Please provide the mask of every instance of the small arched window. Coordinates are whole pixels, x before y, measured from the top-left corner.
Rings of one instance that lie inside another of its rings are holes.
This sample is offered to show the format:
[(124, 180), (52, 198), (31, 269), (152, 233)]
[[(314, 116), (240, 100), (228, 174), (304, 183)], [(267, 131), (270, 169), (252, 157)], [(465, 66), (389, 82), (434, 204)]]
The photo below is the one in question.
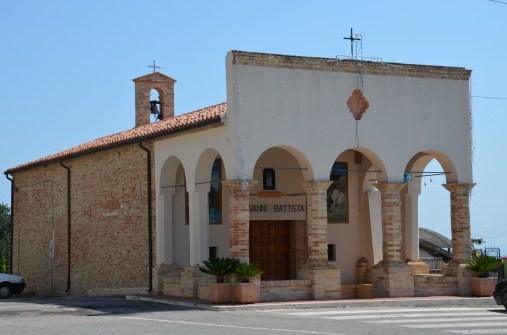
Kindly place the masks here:
[(267, 168), (263, 170), (263, 189), (266, 190), (275, 190), (276, 188), (276, 181), (275, 170), (270, 168)]

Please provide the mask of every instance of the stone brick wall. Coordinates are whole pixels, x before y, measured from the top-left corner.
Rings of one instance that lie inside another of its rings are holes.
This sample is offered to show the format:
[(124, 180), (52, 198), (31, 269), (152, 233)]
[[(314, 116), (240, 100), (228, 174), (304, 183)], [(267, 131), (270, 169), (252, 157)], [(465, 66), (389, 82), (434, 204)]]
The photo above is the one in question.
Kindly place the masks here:
[(54, 164), (47, 167), (40, 167), (27, 172), (15, 173), (15, 179), (14, 208), (15, 212), (13, 248), (13, 272), (22, 275), (27, 283), (26, 292), (38, 292), (49, 293), (65, 290), (67, 265), (66, 194), (66, 172), (61, 166)]
[(455, 277), (448, 277), (437, 275), (414, 275), (414, 284), (415, 296), (421, 297), (426, 296), (449, 296), (458, 294), (458, 279)]
[[(75, 158), (64, 162), (71, 170), (71, 191), (72, 220), (70, 293), (83, 294), (90, 290), (120, 288), (149, 287), (148, 268), (147, 186), (146, 169), (146, 153), (136, 144)], [(42, 294), (63, 294), (67, 286), (67, 171), (57, 163), (16, 173), (14, 175), (18, 190), (15, 194), (15, 208), (14, 271), (24, 276), (28, 285), (27, 290)], [(155, 209), (153, 205), (152, 240), (154, 245)], [(143, 144), (152, 150), (152, 142)], [(54, 257), (49, 253), (54, 245)]]
[[(357, 73), (357, 61), (314, 57), (307, 57), (257, 53), (252, 52), (232, 51), (233, 55), (233, 64), (242, 65), (274, 67), (278, 68), (299, 69), (319, 71), (342, 72)], [(361, 72), (364, 74), (383, 75), (428, 78), (468, 80), (472, 71), (463, 68), (455, 67), (420, 65), (377, 62), (367, 61), (361, 60)]]
[(288, 280), (286, 281), (262, 281), (259, 300), (263, 302), (274, 301), (288, 301), (307, 300), (311, 299), (311, 286), (312, 284), (310, 280)]
[(341, 285), (341, 299), (369, 299), (373, 298), (372, 288), (372, 284), (347, 284), (345, 285)]

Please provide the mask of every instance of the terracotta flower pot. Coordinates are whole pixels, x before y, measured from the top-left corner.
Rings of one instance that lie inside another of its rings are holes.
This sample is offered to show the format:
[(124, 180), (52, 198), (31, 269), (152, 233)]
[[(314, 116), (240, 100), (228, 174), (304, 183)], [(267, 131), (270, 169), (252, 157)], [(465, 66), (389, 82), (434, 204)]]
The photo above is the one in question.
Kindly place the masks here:
[(208, 288), (209, 286), (208, 300), (213, 303), (217, 304), (226, 303), (232, 303), (232, 283), (209, 283)]
[(234, 285), (234, 295), (236, 303), (253, 303), (258, 302), (259, 298), (259, 286), (254, 283), (244, 283), (236, 282)]
[(493, 277), (486, 278), (482, 278), (472, 277), (470, 282), (471, 286), (470, 288), (471, 294), (472, 296), (481, 297), (485, 297), (492, 296), (495, 286), (497, 282), (497, 278)]

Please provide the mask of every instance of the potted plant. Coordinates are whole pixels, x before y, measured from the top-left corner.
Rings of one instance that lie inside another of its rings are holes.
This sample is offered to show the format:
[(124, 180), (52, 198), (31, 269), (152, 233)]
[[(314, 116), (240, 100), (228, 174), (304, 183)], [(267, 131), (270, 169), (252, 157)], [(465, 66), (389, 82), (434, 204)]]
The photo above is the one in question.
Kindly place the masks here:
[(199, 266), (199, 269), (203, 272), (215, 276), (217, 282), (208, 284), (209, 289), (208, 298), (212, 303), (228, 303), (232, 302), (232, 287), (230, 282), (226, 282), (227, 277), (233, 273), (238, 262), (235, 258), (223, 258), (217, 257), (215, 258), (211, 258), (203, 262), (203, 266)]
[(490, 277), (490, 273), (496, 269), (501, 266), (502, 262), (494, 257), (483, 254), (473, 256), (471, 260), (468, 262), (467, 267), (471, 270), (475, 272), (476, 276), (471, 278), (471, 296), (492, 296), (497, 281), (497, 277)]
[(235, 273), (238, 277), (238, 280), (234, 284), (234, 294), (235, 302), (240, 303), (253, 303), (258, 302), (259, 298), (259, 285), (251, 280), (254, 278), (260, 276), (263, 272), (259, 266), (253, 263), (238, 263), (235, 269)]

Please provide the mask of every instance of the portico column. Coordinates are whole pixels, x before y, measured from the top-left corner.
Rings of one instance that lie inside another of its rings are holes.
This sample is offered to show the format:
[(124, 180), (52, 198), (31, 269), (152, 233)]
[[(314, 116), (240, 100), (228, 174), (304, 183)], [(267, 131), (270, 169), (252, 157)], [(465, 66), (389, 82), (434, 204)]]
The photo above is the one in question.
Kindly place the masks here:
[(302, 184), (306, 191), (307, 197), (307, 228), (308, 250), (308, 265), (328, 265), (327, 244), (327, 190), (332, 183), (332, 181), (304, 181)]
[(194, 266), (198, 265), (209, 257), (209, 240), (208, 236), (209, 232), (209, 221), (208, 194), (211, 186), (207, 183), (201, 184), (195, 185), (194, 190), (189, 190), (189, 229), (190, 251), (190, 266)]
[(157, 217), (156, 238), (157, 256), (156, 261), (157, 265), (164, 264), (170, 264), (173, 262), (172, 247), (173, 242), (172, 239), (173, 213), (173, 197), (175, 193), (175, 188), (168, 188), (162, 190), (159, 195), (159, 200), (157, 208)]
[(373, 184), (381, 193), (382, 233), (383, 260), (372, 268), (373, 292), (375, 297), (387, 297), (410, 296), (414, 296), (414, 283), (412, 270), (402, 259), (401, 247), (402, 245), (402, 220), (401, 210), (402, 198), (401, 193), (406, 187), (406, 183), (396, 182), (389, 183), (385, 182)]
[(381, 195), (382, 230), (383, 244), (383, 262), (398, 261), (402, 259), (401, 247), (402, 243), (401, 201), (401, 191), (408, 185), (405, 183), (377, 183), (373, 185), (380, 191)]
[(229, 256), (237, 259), (243, 262), (249, 262), (249, 191), (253, 186), (257, 184), (257, 180), (238, 180), (223, 180), (222, 185), (228, 188), (228, 199), (229, 211), (228, 215), (229, 221)]
[(469, 282), (470, 272), (465, 266), (471, 258), (471, 251), (470, 210), (469, 203), (470, 191), (476, 185), (473, 183), (449, 183), (442, 186), (450, 192), (451, 214), (452, 248), (453, 254), (453, 258), (448, 265), (447, 270), (447, 274), (454, 277), (458, 277), (458, 294), (461, 296), (470, 296)]
[(402, 228), (403, 234), (402, 247), (402, 259), (408, 259), (408, 265), (412, 268), (414, 275), (419, 274), (429, 274), (429, 265), (420, 260), (419, 251), (419, 235), (418, 212), (418, 199), (421, 192), (421, 181), (414, 179), (407, 183), (408, 187), (402, 191), (402, 207), (403, 223)]
[(335, 266), (329, 266), (327, 250), (328, 246), (327, 221), (327, 191), (332, 182), (327, 180), (325, 181), (305, 181), (301, 183), (306, 191), (307, 199), (307, 230), (308, 252), (308, 259), (306, 269), (301, 272), (301, 276), (312, 281), (312, 298), (316, 300), (335, 299), (341, 298), (341, 278), (340, 269)]

